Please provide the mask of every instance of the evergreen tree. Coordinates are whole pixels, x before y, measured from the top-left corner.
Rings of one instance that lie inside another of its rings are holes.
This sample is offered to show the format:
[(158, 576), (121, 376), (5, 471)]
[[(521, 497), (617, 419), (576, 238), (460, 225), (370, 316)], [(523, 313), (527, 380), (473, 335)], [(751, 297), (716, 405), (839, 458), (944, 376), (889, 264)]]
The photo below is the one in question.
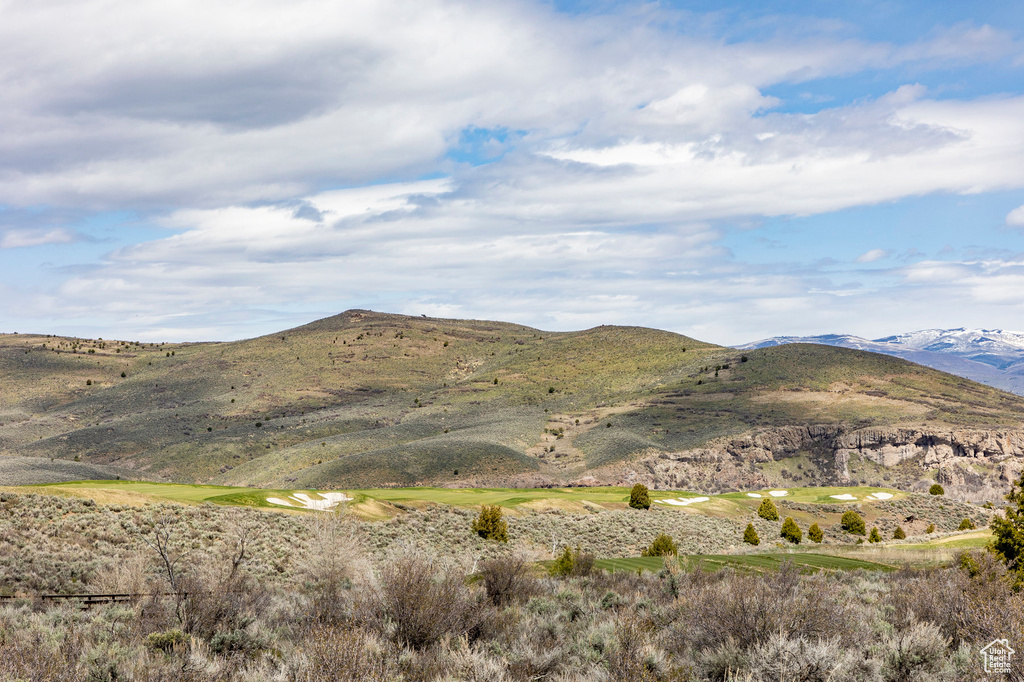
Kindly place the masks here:
[(944, 487), (937, 483), (931, 486), (929, 490), (929, 494), (936, 496), (944, 495)]
[(964, 518), (959, 525), (958, 530), (972, 530), (976, 528), (974, 522), (969, 518)]
[(901, 540), (906, 538), (906, 534), (902, 527), (897, 527), (893, 535), (893, 539), (897, 540)]
[(783, 523), (780, 535), (785, 539), (795, 544), (799, 544), (802, 539), (802, 531), (791, 517), (787, 517)]
[(1018, 583), (1024, 582), (1024, 472), (1019, 480), (1014, 484), (1006, 498), (1012, 504), (1004, 510), (1004, 516), (994, 515), (989, 525), (995, 537), (989, 548), (1004, 561), (1011, 569), (1016, 571), (1018, 575)]
[(642, 484), (638, 483), (632, 487), (630, 495), (629, 506), (636, 509), (650, 509), (651, 503), (648, 488)]
[(579, 545), (574, 550), (567, 546), (563, 550), (561, 554), (554, 562), (548, 570), (549, 574), (554, 577), (581, 576), (589, 575), (593, 568), (595, 559), (593, 554), (581, 552)]
[(808, 535), (809, 539), (816, 543), (820, 543), (823, 541), (824, 535), (822, 530), (816, 522), (809, 527), (808, 531)]
[(572, 573), (574, 565), (574, 555), (572, 550), (569, 546), (565, 546), (562, 553), (549, 568), (549, 574), (555, 577), (565, 577)]
[(483, 505), (479, 516), (473, 521), (472, 528), (481, 538), (503, 542), (508, 542), (507, 523), (502, 517), (502, 511), (500, 506), (496, 505)]
[(672, 537), (666, 534), (662, 533), (653, 541), (649, 548), (642, 551), (642, 556), (655, 556), (678, 555), (678, 548)]
[(759, 537), (752, 523), (749, 523), (744, 532), (743, 541), (748, 544), (756, 546), (760, 543)]
[(869, 536), (869, 542), (874, 543), (881, 542), (882, 539), (877, 527), (873, 527)]
[(851, 534), (862, 535), (866, 535), (866, 527), (863, 519), (856, 511), (850, 510), (843, 514), (841, 521), (842, 528)]
[(773, 501), (769, 498), (766, 498), (762, 500), (757, 512), (758, 516), (767, 520), (774, 521), (778, 521), (779, 517), (777, 508)]

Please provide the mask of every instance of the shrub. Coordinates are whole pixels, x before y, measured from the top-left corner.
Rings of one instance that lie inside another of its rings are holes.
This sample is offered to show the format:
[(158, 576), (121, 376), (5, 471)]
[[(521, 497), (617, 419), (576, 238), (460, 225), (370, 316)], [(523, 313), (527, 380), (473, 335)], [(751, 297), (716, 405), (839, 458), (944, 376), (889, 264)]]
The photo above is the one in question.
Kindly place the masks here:
[(394, 678), (389, 672), (379, 643), (364, 631), (347, 627), (334, 627), (316, 626), (310, 633), (305, 642), (305, 672), (307, 676), (300, 679), (319, 682), (325, 680), (340, 682), (384, 682)]
[(934, 524), (932, 522), (926, 529), (926, 534), (930, 534), (935, 532), (936, 528)]
[(557, 558), (549, 569), (549, 574), (554, 577), (583, 576), (589, 575), (593, 571), (594, 559), (593, 554), (587, 553), (582, 553), (578, 545), (574, 550), (566, 546), (560, 556)]
[(642, 556), (665, 556), (678, 554), (678, 548), (672, 537), (663, 533), (656, 538), (648, 548), (642, 551)]
[(929, 494), (936, 496), (944, 495), (944, 487), (937, 483), (932, 485), (929, 489)]
[(969, 518), (964, 518), (958, 526), (958, 530), (972, 530), (976, 528), (974, 522)]
[(883, 643), (883, 679), (887, 682), (896, 682), (934, 679), (942, 667), (949, 642), (943, 637), (939, 628), (935, 624), (915, 622), (907, 630), (895, 631), (886, 637)]
[(651, 503), (648, 488), (642, 484), (638, 483), (632, 487), (630, 495), (629, 506), (636, 509), (650, 509)]
[(236, 630), (228, 632), (216, 632), (210, 639), (210, 650), (214, 653), (223, 655), (238, 654), (251, 656), (267, 648), (267, 644), (251, 634), (246, 630)]
[(851, 510), (844, 512), (841, 521), (841, 527), (847, 532), (851, 534), (862, 535), (866, 535), (866, 526), (863, 518), (856, 511)]
[(422, 649), (439, 641), (446, 636), (462, 636), (479, 622), (477, 608), (462, 575), (452, 567), (421, 551), (409, 549), (387, 562), (381, 571), (379, 591), (371, 597), (367, 618), (377, 625), (381, 634), (388, 634), (399, 644), (417, 649)]
[(870, 533), (869, 538), (869, 542), (874, 543), (881, 542), (882, 539), (877, 527), (873, 527)]
[(760, 543), (759, 537), (752, 523), (749, 523), (744, 532), (743, 541), (748, 544), (756, 546)]
[(481, 563), (480, 575), (488, 598), (495, 606), (502, 606), (517, 600), (524, 599), (532, 594), (534, 580), (531, 574), (530, 564), (518, 556), (496, 558)]
[(897, 540), (901, 540), (906, 538), (906, 534), (902, 527), (897, 527), (893, 535), (893, 539)]
[(786, 517), (785, 522), (784, 520), (780, 534), (784, 539), (795, 544), (800, 544), (802, 537), (802, 531), (791, 517)]
[(169, 653), (178, 645), (182, 645), (188, 640), (188, 636), (179, 629), (173, 629), (165, 632), (156, 632), (149, 634), (146, 638), (146, 646), (151, 649), (158, 650)]
[(749, 659), (748, 666), (755, 679), (759, 680), (814, 681), (835, 679), (837, 670), (843, 663), (841, 659), (842, 648), (838, 640), (809, 640), (803, 637), (790, 638), (785, 632), (774, 632), (766, 641), (754, 647)]
[(483, 505), (479, 516), (473, 521), (472, 528), (480, 537), (489, 540), (493, 540), (501, 542), (508, 542), (508, 528), (507, 523), (502, 517), (502, 511), (500, 506), (496, 505)]
[(780, 520), (777, 508), (773, 501), (768, 498), (762, 499), (762, 501), (757, 511), (758, 516), (767, 520), (774, 521)]
[(809, 539), (816, 543), (821, 543), (824, 538), (823, 532), (818, 524), (814, 523), (809, 527), (808, 531), (808, 535)]
[(350, 619), (355, 596), (352, 588), (366, 582), (372, 574), (372, 569), (359, 541), (357, 522), (340, 512), (320, 514), (310, 519), (310, 533), (312, 542), (318, 551), (304, 553), (297, 562), (294, 571), (302, 580), (303, 587), (313, 606), (313, 617), (321, 623), (339, 623)]

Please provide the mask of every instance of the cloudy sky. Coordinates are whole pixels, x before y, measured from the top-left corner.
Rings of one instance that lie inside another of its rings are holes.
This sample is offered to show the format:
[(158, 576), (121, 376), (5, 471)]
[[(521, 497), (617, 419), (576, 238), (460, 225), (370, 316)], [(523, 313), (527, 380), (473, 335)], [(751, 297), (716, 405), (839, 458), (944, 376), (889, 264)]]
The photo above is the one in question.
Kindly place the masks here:
[(267, 333), (356, 307), (411, 314), (499, 319), (560, 331), (613, 323), (653, 326), (728, 345), (780, 334), (843, 332), (872, 337), (924, 328), (970, 326), (1024, 330), (1024, 14), (1015, 0), (974, 3), (875, 0), (631, 2), (308, 0), (0, 0), (0, 330), (151, 340), (227, 340)]

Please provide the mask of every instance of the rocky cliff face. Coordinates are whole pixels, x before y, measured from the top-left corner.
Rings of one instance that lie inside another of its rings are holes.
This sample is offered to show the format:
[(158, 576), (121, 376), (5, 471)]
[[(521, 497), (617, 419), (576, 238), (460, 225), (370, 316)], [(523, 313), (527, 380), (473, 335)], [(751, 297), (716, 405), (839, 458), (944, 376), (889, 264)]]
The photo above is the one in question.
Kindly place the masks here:
[(1000, 500), (1024, 469), (1024, 431), (955, 429), (934, 431), (912, 428), (872, 428), (849, 430), (836, 426), (804, 425), (775, 428), (715, 442), (704, 448), (675, 453), (664, 453), (635, 462), (619, 476), (622, 482), (644, 480), (656, 486), (673, 487), (700, 487), (706, 489), (746, 489), (788, 484), (777, 476), (767, 464), (803, 455), (816, 467), (823, 483), (842, 484), (851, 482), (850, 463), (857, 460), (872, 462), (884, 469), (899, 469), (900, 475), (893, 487), (925, 488), (935, 482), (942, 484), (951, 498), (971, 501)]

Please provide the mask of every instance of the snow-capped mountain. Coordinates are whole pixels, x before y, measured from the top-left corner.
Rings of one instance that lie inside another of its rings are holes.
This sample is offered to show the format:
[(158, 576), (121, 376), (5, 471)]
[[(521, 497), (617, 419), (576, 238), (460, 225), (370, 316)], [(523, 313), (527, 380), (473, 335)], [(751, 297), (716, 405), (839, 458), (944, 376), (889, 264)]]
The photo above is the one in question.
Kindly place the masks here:
[(1017, 366), (1024, 362), (1024, 333), (999, 330), (969, 329), (959, 328), (948, 330), (925, 330), (877, 339), (879, 343), (893, 344), (911, 349), (952, 354), (1001, 369)]
[(888, 354), (1015, 393), (1024, 395), (1024, 333), (999, 330), (957, 328), (946, 330), (922, 330), (871, 340), (851, 335), (831, 334), (806, 337), (776, 337), (742, 345), (739, 349), (752, 349), (791, 343), (815, 343)]

